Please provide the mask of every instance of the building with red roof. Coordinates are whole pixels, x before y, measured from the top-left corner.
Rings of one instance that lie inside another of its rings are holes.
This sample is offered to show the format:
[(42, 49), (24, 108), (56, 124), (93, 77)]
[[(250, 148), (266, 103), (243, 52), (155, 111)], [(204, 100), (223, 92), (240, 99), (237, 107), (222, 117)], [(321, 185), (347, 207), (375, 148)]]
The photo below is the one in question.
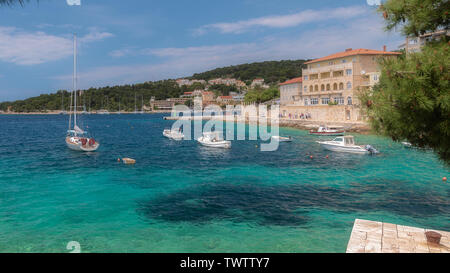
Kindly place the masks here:
[[(378, 82), (380, 74), (379, 60), (382, 58), (394, 58), (401, 54), (397, 52), (388, 52), (384, 46), (383, 50), (361, 49), (347, 49), (343, 51), (309, 61), (305, 63), (306, 67), (302, 71), (302, 89), (300, 93), (300, 100), (294, 101), (294, 105), (288, 105), (281, 109), (283, 116), (297, 117), (307, 113), (312, 120), (323, 121), (360, 121), (364, 119), (359, 108), (359, 103), (357, 99), (357, 92), (370, 88)], [(289, 86), (289, 80), (287, 82), (280, 84), (280, 89), (284, 86)], [(299, 80), (294, 78), (292, 81)]]

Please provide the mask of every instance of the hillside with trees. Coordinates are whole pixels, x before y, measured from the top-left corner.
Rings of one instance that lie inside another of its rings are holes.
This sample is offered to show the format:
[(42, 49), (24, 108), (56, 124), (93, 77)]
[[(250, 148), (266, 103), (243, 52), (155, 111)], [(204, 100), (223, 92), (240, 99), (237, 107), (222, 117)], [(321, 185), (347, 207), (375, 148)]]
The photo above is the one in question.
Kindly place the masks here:
[[(149, 104), (149, 100), (153, 97), (157, 100), (163, 100), (174, 97), (178, 97), (185, 92), (192, 91), (196, 89), (204, 89), (206, 86), (200, 83), (196, 83), (191, 86), (178, 86), (175, 80), (162, 80), (164, 81), (149, 82), (130, 85), (112, 86), (82, 90), (78, 98), (79, 105), (84, 106), (87, 111), (105, 109), (111, 111), (119, 111), (119, 102), (121, 111), (134, 111), (135, 105), (140, 110), (142, 106), (142, 100), (145, 106)], [(245, 81), (250, 85), (252, 79), (259, 78), (264, 78), (267, 83), (274, 86), (278, 83), (294, 77), (301, 76), (301, 67), (305, 61), (299, 60), (297, 61), (275, 61), (247, 64), (215, 69), (204, 73), (194, 74), (191, 79), (202, 79), (207, 80), (220, 77), (231, 77)], [(68, 110), (70, 103), (70, 92), (65, 90), (60, 90), (52, 94), (43, 94), (39, 96), (17, 101), (0, 103), (0, 111), (27, 112), (39, 112), (61, 110)], [(231, 92), (237, 92), (238, 90), (235, 86), (217, 85), (213, 85), (209, 88), (217, 95), (227, 95)], [(268, 93), (276, 95), (274, 91), (267, 91), (262, 97), (258, 97), (261, 92), (252, 93), (248, 101), (264, 101)]]
[(234, 78), (246, 82), (248, 86), (251, 82), (251, 81), (257, 78), (264, 78), (266, 83), (273, 84), (286, 81), (286, 80), (301, 76), (302, 72), (302, 67), (306, 60), (284, 60), (280, 61), (270, 61), (232, 66), (222, 68), (218, 68), (210, 71), (194, 74), (190, 79), (205, 80), (212, 80), (210, 79), (225, 77)]

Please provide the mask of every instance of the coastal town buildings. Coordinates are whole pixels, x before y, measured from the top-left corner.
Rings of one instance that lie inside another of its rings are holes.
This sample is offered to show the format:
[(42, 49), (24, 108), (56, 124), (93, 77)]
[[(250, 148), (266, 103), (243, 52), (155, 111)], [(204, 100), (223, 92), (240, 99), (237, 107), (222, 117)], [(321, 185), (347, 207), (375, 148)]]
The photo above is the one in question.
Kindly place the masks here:
[(179, 87), (186, 86), (190, 86), (194, 84), (195, 83), (206, 84), (206, 81), (204, 80), (197, 80), (181, 79), (177, 79), (176, 82), (177, 83)]
[(253, 89), (259, 87), (265, 89), (269, 88), (269, 86), (265, 84), (265, 83), (264, 79), (260, 78), (256, 78), (258, 79), (254, 79), (251, 84), (251, 88)]
[(176, 103), (172, 101), (166, 100), (152, 100), (150, 101), (151, 109), (154, 110), (161, 110), (165, 111), (172, 110)]
[(298, 103), (301, 101), (302, 91), (302, 77), (298, 77), (300, 78), (295, 78), (279, 84), (280, 88), (280, 105), (289, 105), (293, 104)]
[(234, 102), (232, 96), (219, 96), (216, 101), (218, 101), (216, 102), (223, 105), (226, 104), (230, 104)]
[(361, 113), (357, 97), (359, 92), (374, 85), (378, 81), (380, 68), (378, 62), (379, 58), (389, 57), (395, 57), (401, 54), (397, 52), (388, 52), (384, 46), (383, 51), (367, 49), (353, 49), (349, 48), (344, 51), (310, 61), (305, 63), (306, 67), (302, 71), (303, 75), (302, 84), (302, 91), (299, 99), (292, 104), (288, 104), (282, 105), (280, 110), (283, 117), (288, 118), (296, 118), (307, 117), (314, 120), (323, 121), (360, 121), (364, 119)]
[(438, 31), (426, 33), (418, 36), (419, 37), (406, 37), (405, 41), (406, 42), (399, 46), (399, 49), (403, 49), (407, 53), (413, 53), (420, 52), (422, 47), (428, 42), (433, 41), (439, 40), (447, 36), (447, 37), (450, 36), (450, 30), (438, 30)]

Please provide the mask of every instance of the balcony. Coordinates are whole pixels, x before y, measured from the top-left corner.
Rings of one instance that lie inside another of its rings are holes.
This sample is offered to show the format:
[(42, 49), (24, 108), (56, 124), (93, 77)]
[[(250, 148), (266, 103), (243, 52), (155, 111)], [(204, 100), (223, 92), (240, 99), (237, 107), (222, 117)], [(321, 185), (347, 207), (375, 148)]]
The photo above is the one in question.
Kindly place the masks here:
[(353, 69), (353, 63), (350, 62), (350, 63), (339, 64), (335, 65), (329, 65), (318, 68), (310, 69), (303, 69), (303, 74), (305, 75), (314, 74), (318, 74), (323, 73), (336, 71), (341, 70), (349, 69)]

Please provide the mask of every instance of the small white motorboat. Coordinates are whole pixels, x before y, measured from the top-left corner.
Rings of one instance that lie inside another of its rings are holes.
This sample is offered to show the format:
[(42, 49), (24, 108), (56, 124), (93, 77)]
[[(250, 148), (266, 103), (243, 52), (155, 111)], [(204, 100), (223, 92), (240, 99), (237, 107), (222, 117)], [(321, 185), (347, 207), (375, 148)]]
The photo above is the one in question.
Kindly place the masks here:
[(282, 142), (292, 142), (293, 138), (291, 136), (287, 137), (277, 136), (271, 136), (271, 139), (275, 141)]
[(407, 148), (412, 148), (413, 147), (411, 143), (409, 142), (402, 142), (402, 145)]
[(330, 127), (322, 125), (316, 130), (312, 130), (308, 133), (312, 135), (325, 136), (342, 136), (345, 134), (345, 130), (341, 130), (336, 127)]
[(163, 135), (168, 138), (170, 139), (177, 140), (183, 140), (185, 136), (184, 135), (181, 131), (170, 129), (166, 129), (163, 131)]
[(355, 145), (353, 136), (345, 136), (341, 137), (338, 137), (331, 141), (316, 141), (321, 145), (325, 148), (325, 149), (338, 152), (343, 152), (361, 154), (374, 154), (378, 153), (378, 151), (370, 145)]
[(231, 141), (227, 141), (222, 138), (218, 132), (206, 132), (208, 133), (203, 133), (203, 136), (197, 139), (197, 140), (201, 145), (209, 147), (222, 148), (231, 148)]

